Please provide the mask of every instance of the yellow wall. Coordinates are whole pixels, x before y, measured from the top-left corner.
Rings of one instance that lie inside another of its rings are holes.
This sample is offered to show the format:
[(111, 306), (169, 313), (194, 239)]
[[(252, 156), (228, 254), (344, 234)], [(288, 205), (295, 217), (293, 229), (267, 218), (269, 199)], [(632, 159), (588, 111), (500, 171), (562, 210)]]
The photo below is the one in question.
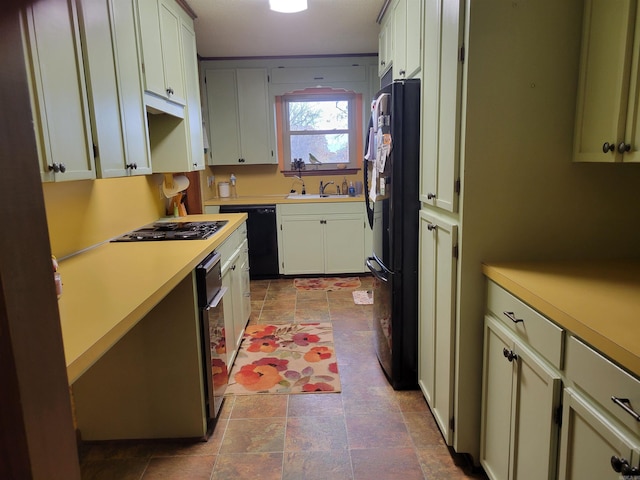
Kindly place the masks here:
[(46, 211), (52, 254), (61, 258), (107, 240), (156, 220), (164, 215), (165, 201), (160, 195), (158, 184), (162, 181), (162, 177), (155, 175), (43, 184)]
[[(207, 187), (207, 176), (214, 175), (216, 184), (221, 181), (229, 181), (230, 174), (234, 173), (237, 178), (237, 193), (239, 197), (247, 196), (264, 195), (288, 194), (293, 187), (299, 194), (301, 190), (301, 183), (292, 177), (286, 177), (279, 170), (278, 165), (244, 165), (240, 166), (224, 166), (208, 167), (201, 174), (201, 182), (204, 201), (214, 198), (214, 189)], [(307, 193), (318, 193), (320, 179), (324, 182), (333, 181), (338, 185), (342, 184), (344, 178), (349, 182), (363, 181), (362, 169), (356, 175), (315, 175), (316, 171), (302, 171)], [(327, 187), (327, 192), (334, 193), (336, 188), (333, 184)]]

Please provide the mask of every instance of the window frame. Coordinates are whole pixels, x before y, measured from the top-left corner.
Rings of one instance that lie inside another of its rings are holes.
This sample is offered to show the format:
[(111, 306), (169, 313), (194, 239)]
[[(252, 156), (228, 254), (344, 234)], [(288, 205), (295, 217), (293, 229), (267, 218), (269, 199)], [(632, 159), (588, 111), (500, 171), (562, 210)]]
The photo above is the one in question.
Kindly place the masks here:
[(320, 175), (336, 173), (343, 174), (355, 174), (361, 169), (363, 148), (362, 141), (362, 95), (356, 92), (342, 89), (320, 88), (309, 88), (303, 90), (284, 93), (275, 97), (276, 113), (276, 132), (278, 143), (278, 155), (280, 170), (286, 175), (293, 175), (299, 173), (292, 168), (292, 161), (290, 150), (290, 140), (292, 135), (316, 135), (340, 133), (345, 133), (345, 130), (317, 130), (294, 132), (290, 132), (289, 111), (288, 106), (290, 102), (305, 101), (348, 101), (348, 128), (346, 132), (349, 136), (349, 162), (338, 164), (314, 165), (309, 164), (308, 158), (303, 158), (305, 165), (305, 175)]

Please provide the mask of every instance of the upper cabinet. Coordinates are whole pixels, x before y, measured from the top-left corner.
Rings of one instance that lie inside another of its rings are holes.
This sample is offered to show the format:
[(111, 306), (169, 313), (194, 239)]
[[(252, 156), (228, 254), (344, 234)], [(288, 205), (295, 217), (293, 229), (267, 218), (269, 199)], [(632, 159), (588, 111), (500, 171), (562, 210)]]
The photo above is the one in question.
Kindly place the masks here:
[(393, 78), (398, 79), (413, 78), (420, 70), (421, 57), (420, 59), (421, 50), (422, 6), (424, 0), (398, 0), (393, 9)]
[(438, 207), (449, 212), (457, 212), (460, 187), (459, 173), (462, 76), (464, 56), (463, 39), (462, 0), (424, 0), (424, 14), (423, 65), (430, 65), (422, 73), (422, 115), (420, 200), (425, 204)]
[(208, 162), (212, 165), (270, 164), (278, 162), (271, 147), (271, 123), (269, 111), (268, 77), (266, 68), (243, 68), (239, 69), (205, 69), (205, 78), (209, 119), (210, 158)]
[(640, 36), (639, 26), (640, 22), (636, 0), (585, 0), (581, 60), (577, 102), (574, 147), (574, 160), (581, 162), (640, 162), (640, 142), (638, 97)]
[(145, 174), (151, 174), (150, 157), (140, 64), (137, 45), (135, 9), (133, 3), (110, 0), (81, 0), (78, 4), (83, 48), (91, 112), (91, 119), (97, 175), (103, 178)]
[(43, 181), (57, 181), (91, 179), (96, 177), (95, 171), (90, 121), (76, 7), (74, 0), (50, 0), (46, 2), (38, 2), (25, 9), (23, 17), (23, 30), (25, 51), (38, 152), (41, 160), (41, 176)]
[(394, 53), (393, 36), (393, 14), (388, 14), (384, 17), (378, 37), (378, 73), (381, 78), (392, 66)]
[(145, 90), (150, 97), (149, 102), (169, 100), (184, 106), (186, 100), (180, 42), (181, 32), (181, 18), (180, 7), (172, 0), (139, 0), (138, 4), (140, 31), (143, 47), (143, 67), (145, 78)]
[(173, 0), (139, 0), (138, 5), (141, 41), (144, 61), (143, 69), (146, 87), (145, 96), (153, 172), (161, 173), (194, 171), (204, 169), (205, 160), (203, 142), (197, 55), (193, 19)]

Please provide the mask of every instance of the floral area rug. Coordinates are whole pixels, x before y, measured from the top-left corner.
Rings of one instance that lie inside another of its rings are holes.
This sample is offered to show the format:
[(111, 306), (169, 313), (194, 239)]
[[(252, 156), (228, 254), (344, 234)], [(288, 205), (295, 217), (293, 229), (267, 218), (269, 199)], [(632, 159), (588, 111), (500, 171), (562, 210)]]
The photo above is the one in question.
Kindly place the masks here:
[(327, 291), (346, 290), (350, 290), (361, 287), (361, 283), (359, 277), (321, 277), (317, 278), (298, 278), (294, 279), (294, 285), (297, 290), (323, 290)]
[(276, 394), (321, 393), (341, 392), (341, 387), (333, 341), (332, 327), (330, 323), (294, 323), (279, 325), (250, 325), (246, 328), (244, 338), (232, 369), (226, 393), (240, 395), (261, 393)]

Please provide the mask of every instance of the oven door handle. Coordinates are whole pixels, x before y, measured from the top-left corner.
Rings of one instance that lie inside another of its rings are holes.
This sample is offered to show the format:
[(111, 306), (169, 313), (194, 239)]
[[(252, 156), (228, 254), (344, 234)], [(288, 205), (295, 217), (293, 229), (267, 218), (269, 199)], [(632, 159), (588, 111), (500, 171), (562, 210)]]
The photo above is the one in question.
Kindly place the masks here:
[(222, 287), (213, 299), (205, 308), (206, 312), (207, 311), (213, 308), (216, 308), (219, 304), (227, 290), (227, 287)]

